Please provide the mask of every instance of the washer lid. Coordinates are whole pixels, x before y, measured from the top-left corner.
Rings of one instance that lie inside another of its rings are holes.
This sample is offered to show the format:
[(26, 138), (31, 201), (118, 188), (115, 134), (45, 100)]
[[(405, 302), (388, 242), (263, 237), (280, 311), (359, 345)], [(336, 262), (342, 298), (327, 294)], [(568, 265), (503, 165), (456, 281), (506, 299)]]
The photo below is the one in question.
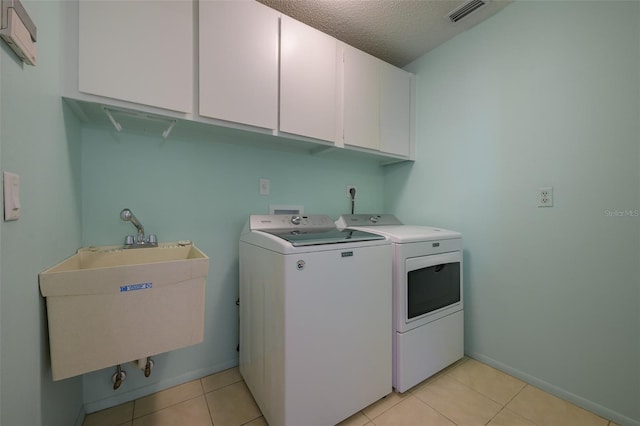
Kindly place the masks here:
[(296, 230), (286, 229), (288, 230), (263, 230), (263, 231), (283, 239), (287, 241), (296, 247), (316, 245), (346, 243), (363, 241), (384, 240), (385, 236), (359, 230), (344, 230), (340, 231), (335, 228), (328, 228), (324, 229), (316, 229), (312, 231)]

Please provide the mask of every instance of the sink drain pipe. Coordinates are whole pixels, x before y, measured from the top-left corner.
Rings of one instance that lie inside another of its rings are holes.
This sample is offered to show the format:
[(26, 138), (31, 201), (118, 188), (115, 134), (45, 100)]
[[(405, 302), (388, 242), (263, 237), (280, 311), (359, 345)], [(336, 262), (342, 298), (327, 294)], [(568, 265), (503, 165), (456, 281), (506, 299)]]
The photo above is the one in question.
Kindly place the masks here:
[[(154, 361), (150, 357), (142, 358), (132, 362), (137, 368), (144, 371), (145, 377), (149, 377), (152, 369), (154, 365)], [(127, 376), (126, 371), (122, 370), (121, 366), (119, 363), (116, 367), (116, 372), (112, 376), (113, 390), (117, 390), (121, 385)]]
[(154, 365), (154, 361), (150, 358), (152, 357), (148, 357), (146, 358), (142, 358), (137, 360), (135, 363), (136, 364), (138, 369), (143, 370), (144, 372), (145, 377), (149, 377), (151, 373), (151, 369), (152, 369)]

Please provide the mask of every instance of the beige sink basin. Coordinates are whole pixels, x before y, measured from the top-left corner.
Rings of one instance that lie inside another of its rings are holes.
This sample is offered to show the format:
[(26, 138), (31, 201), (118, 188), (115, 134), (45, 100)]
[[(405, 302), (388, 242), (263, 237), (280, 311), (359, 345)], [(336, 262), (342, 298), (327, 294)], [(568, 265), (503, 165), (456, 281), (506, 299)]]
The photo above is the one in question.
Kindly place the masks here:
[(204, 329), (205, 284), (209, 266), (209, 258), (193, 244), (163, 243), (154, 248), (123, 249), (116, 246), (81, 248), (76, 254), (40, 274), (40, 288), (42, 295), (46, 298), (53, 380), (57, 380), (139, 359), (202, 342)]

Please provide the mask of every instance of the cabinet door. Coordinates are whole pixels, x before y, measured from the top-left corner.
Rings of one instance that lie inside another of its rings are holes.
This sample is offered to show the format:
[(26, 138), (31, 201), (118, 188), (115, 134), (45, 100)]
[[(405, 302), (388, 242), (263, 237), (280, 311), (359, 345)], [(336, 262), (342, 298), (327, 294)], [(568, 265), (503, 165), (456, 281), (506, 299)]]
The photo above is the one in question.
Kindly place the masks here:
[(199, 99), (200, 115), (240, 123), (271, 129), (277, 129), (278, 87), (278, 47), (279, 15), (276, 11), (254, 1), (231, 1), (199, 0), (199, 48), (200, 52), (199, 73), (200, 85)]
[(380, 63), (380, 151), (403, 156), (409, 158), (411, 154), (411, 127), (412, 123), (411, 92), (411, 74), (401, 69), (385, 63)]
[(282, 15), (281, 22), (280, 106), (280, 131), (335, 142), (337, 117), (336, 106), (336, 55), (337, 43), (335, 39), (295, 20)]
[(349, 46), (345, 46), (343, 58), (344, 66), (344, 92), (343, 96), (344, 108), (344, 144), (379, 150), (379, 64), (380, 60), (366, 53)]
[(193, 82), (194, 47), (193, 10), (193, 0), (151, 1), (133, 0), (129, 1), (113, 0), (79, 0), (79, 91), (88, 93), (186, 113), (192, 112), (194, 87)]

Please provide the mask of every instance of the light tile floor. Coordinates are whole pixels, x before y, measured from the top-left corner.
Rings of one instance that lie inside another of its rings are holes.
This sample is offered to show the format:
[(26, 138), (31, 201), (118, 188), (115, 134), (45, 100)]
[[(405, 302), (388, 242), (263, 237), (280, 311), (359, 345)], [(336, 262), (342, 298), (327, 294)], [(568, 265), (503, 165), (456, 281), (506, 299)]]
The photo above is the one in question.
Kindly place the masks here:
[[(476, 426), (591, 426), (617, 426), (607, 420), (545, 392), (473, 359), (465, 358), (403, 394), (393, 393), (343, 421), (339, 426)], [(149, 396), (85, 416), (84, 426), (266, 426), (267, 424), (240, 375), (236, 367), (213, 375), (165, 390)]]

